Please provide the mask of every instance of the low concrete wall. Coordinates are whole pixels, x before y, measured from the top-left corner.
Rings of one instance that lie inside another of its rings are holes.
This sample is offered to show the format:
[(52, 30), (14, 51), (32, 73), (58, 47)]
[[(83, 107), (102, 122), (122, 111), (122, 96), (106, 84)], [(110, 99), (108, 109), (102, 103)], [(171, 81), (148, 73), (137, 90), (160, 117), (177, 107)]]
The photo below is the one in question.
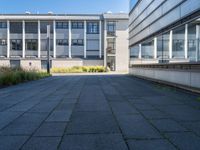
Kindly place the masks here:
[(20, 66), (25, 69), (30, 69), (41, 70), (41, 60), (33, 60), (29, 59), (31, 60), (21, 60), (20, 62)]
[(52, 60), (52, 67), (56, 67), (61, 68), (66, 67), (81, 66), (103, 66), (103, 60), (91, 60), (75, 59), (69, 60), (71, 59), (67, 60)]
[(182, 85), (187, 87), (196, 88), (200, 90), (200, 71), (180, 70), (161, 69), (155, 68), (134, 68), (134, 67), (129, 69), (129, 73), (133, 75), (139, 76), (156, 80), (161, 81), (168, 82), (174, 84)]
[(7, 59), (3, 60), (0, 60), (0, 67), (10, 67), (10, 60), (5, 60)]

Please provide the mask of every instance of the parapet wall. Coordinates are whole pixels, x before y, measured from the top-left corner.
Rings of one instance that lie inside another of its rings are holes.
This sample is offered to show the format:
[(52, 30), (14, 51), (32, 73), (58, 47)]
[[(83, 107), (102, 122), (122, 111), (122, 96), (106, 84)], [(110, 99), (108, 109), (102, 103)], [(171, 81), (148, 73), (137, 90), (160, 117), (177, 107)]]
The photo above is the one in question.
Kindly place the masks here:
[(159, 64), (139, 65), (134, 65), (130, 66), (129, 72), (132, 76), (133, 75), (150, 79), (155, 81), (162, 82), (175, 86), (181, 87), (189, 89), (195, 89), (195, 91), (199, 91), (200, 93), (200, 64), (196, 63), (186, 63), (182, 64), (181, 63), (177, 64)]

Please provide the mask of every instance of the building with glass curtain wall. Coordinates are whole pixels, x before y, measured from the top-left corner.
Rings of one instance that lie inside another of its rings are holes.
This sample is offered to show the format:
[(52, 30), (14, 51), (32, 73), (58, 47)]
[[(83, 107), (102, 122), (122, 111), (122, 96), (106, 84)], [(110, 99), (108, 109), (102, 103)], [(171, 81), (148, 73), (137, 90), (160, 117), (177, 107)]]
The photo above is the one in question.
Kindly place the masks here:
[(130, 0), (129, 27), (129, 38), (130, 60), (130, 64), (138, 64), (161, 63), (168, 63), (191, 62), (200, 62), (200, 1), (198, 0), (140, 0), (136, 1), (134, 0)]
[(78, 15), (55, 15), (51, 13), (47, 14), (28, 14), (2, 15), (0, 17), (0, 66), (23, 67), (27, 68), (44, 69), (46, 68), (47, 58), (47, 25), (51, 25), (51, 36), (50, 34), (51, 43), (50, 47), (51, 65), (53, 67), (87, 66), (102, 65), (110, 67), (111, 70), (122, 71), (128, 71), (128, 15), (124, 13), (111, 14), (111, 13), (86, 15), (82, 14)]

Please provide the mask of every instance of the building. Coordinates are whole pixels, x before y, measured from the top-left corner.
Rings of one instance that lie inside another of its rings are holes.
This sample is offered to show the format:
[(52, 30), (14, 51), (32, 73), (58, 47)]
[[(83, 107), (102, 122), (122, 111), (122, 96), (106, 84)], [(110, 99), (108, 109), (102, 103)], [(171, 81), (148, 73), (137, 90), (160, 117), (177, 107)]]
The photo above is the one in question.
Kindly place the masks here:
[(129, 38), (130, 60), (130, 64), (140, 64), (169, 63), (192, 62), (196, 62), (200, 61), (200, 0), (140, 0), (136, 1), (134, 0), (130, 0), (130, 11), (129, 18), (130, 16), (129, 27)]
[(0, 65), (3, 66), (19, 67), (39, 69), (45, 69), (47, 62), (47, 25), (51, 25), (50, 46), (51, 66), (54, 67), (90, 66), (99, 65), (109, 66), (112, 71), (128, 71), (128, 57), (129, 53), (128, 46), (128, 14), (122, 13), (114, 14), (110, 13), (100, 14), (91, 14), (85, 15), (81, 14), (71, 15), (56, 15), (52, 13), (44, 14), (31, 14), (27, 12), (26, 14), (18, 14), (13, 15), (9, 14), (4, 15), (0, 15)]

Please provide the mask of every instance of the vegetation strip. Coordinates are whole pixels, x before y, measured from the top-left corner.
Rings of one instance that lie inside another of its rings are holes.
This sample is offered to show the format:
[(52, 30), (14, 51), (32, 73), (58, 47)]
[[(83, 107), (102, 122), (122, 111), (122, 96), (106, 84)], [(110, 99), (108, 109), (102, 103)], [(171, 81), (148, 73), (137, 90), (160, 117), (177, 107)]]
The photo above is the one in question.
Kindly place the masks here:
[(45, 72), (41, 72), (34, 70), (25, 70), (21, 68), (15, 68), (1, 67), (0, 70), (0, 86), (6, 86), (13, 85), (24, 82), (29, 81), (36, 80), (50, 76), (51, 75)]
[(105, 72), (109, 71), (109, 69), (103, 66), (74, 66), (76, 67), (61, 68), (52, 68), (51, 71), (53, 73), (78, 73), (93, 72)]

